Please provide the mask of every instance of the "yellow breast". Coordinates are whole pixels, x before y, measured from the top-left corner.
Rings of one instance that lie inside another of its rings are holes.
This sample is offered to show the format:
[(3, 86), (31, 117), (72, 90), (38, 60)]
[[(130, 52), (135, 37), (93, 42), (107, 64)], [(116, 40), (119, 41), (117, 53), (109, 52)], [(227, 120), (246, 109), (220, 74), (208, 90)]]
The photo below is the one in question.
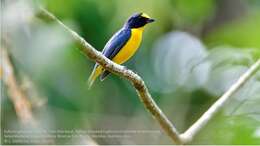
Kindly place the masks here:
[(131, 29), (131, 36), (127, 43), (125, 45), (112, 60), (117, 63), (120, 64), (124, 63), (125, 62), (133, 56), (139, 47), (142, 39), (143, 27), (141, 28), (135, 29)]

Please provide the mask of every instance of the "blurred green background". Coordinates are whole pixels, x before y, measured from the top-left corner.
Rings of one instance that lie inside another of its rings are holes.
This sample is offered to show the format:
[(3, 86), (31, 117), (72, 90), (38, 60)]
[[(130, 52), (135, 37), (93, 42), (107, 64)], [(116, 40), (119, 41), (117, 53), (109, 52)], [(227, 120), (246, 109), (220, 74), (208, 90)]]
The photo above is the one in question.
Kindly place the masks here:
[[(87, 79), (95, 63), (88, 59), (78, 50), (71, 37), (55, 23), (44, 21), (33, 16), (37, 11), (37, 5), (42, 5), (56, 16), (69, 27), (77, 32), (94, 47), (101, 51), (108, 40), (122, 26), (129, 16), (136, 12), (144, 12), (156, 19), (155, 23), (148, 25), (145, 30), (142, 43), (136, 55), (124, 65), (141, 75), (146, 83), (154, 99), (180, 132), (185, 131), (215, 101), (232, 85), (244, 71), (260, 57), (260, 0), (254, 0), (123, 0), (53, 0), (25, 1), (5, 0), (2, 3), (1, 13), (3, 30), (7, 35), (10, 45), (9, 50), (19, 76), (26, 74), (33, 82), (38, 91), (40, 96), (30, 98), (33, 104), (33, 112), (43, 129), (125, 130), (160, 130), (160, 126), (144, 108), (132, 86), (126, 80), (111, 74), (104, 82), (96, 81), (92, 89), (87, 90)], [(221, 111), (195, 138), (191, 144), (260, 144), (260, 73), (258, 72), (225, 106)], [(91, 137), (99, 144), (172, 144), (168, 137), (162, 132), (158, 134), (134, 134), (127, 138), (121, 138)], [(2, 114), (1, 127), (5, 129), (19, 129), (24, 128), (18, 121), (12, 105), (6, 94), (1, 93), (2, 107)], [(85, 144), (84, 138), (80, 139), (74, 138), (55, 139), (55, 144)], [(38, 102), (43, 103), (38, 106)]]

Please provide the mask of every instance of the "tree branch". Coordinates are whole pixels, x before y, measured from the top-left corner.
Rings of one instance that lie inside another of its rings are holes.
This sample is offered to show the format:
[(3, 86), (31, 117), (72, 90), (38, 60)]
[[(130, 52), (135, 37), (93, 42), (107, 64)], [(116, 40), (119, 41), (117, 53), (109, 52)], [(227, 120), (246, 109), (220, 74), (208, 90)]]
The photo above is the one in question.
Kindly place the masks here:
[(224, 104), (237, 90), (241, 88), (244, 83), (256, 72), (260, 65), (260, 59), (243, 75), (240, 78), (216, 103), (212, 105), (206, 113), (184, 133), (180, 134), (154, 101), (141, 77), (132, 71), (123, 67), (123, 66), (117, 64), (108, 59), (88, 43), (81, 37), (77, 33), (73, 31), (56, 18), (55, 16), (43, 8), (41, 8), (41, 13), (44, 17), (56, 22), (66, 30), (74, 39), (79, 45), (81, 50), (87, 57), (103, 66), (105, 69), (122, 77), (124, 77), (129, 81), (130, 81), (135, 88), (138, 95), (141, 101), (145, 107), (153, 116), (159, 123), (162, 128), (173, 141), (177, 144), (182, 144), (190, 142), (200, 129), (202, 129), (215, 114)]
[(18, 117), (24, 125), (25, 124), (30, 125), (30, 124), (35, 125), (35, 120), (32, 113), (31, 106), (31, 105), (23, 91), (20, 87), (17, 82), (17, 80), (14, 74), (14, 69), (12, 64), (9, 58), (9, 56), (6, 49), (3, 47), (1, 47), (1, 62), (2, 60), (1, 67), (2, 72), (3, 70), (2, 77), (5, 84), (6, 84), (8, 93), (10, 98), (14, 105), (15, 110)]
[(136, 90), (140, 98), (145, 107), (153, 116), (159, 123), (162, 128), (172, 139), (175, 143), (180, 144), (181, 144), (181, 140), (180, 139), (179, 134), (176, 129), (171, 123), (170, 121), (164, 114), (154, 101), (149, 92), (144, 82), (141, 77), (132, 71), (123, 67), (123, 66), (117, 64), (113, 62), (107, 58), (94, 48), (75, 32), (66, 26), (60, 21), (52, 14), (46, 10), (42, 8), (41, 9), (42, 13), (45, 17), (49, 19), (57, 22), (67, 31), (68, 31), (75, 40), (79, 45), (80, 46), (80, 50), (88, 57), (92, 60), (98, 63), (102, 66), (107, 70), (120, 76), (124, 77), (132, 83)]
[(187, 130), (182, 134), (181, 135), (182, 141), (183, 139), (186, 143), (191, 141), (196, 134), (200, 131), (219, 110), (223, 107), (227, 100), (243, 86), (255, 73), (259, 68), (260, 66), (260, 59), (258, 59), (257, 62), (250, 67), (229, 89), (229, 90), (224, 93), (206, 112)]
[[(34, 106), (38, 107), (43, 105), (46, 101), (40, 97), (40, 95), (36, 89), (36, 88), (33, 82), (25, 75), (23, 75), (22, 84), (18, 84), (14, 69), (15, 69), (11, 61), (8, 53), (6, 48), (2, 46), (0, 50), (1, 54), (0, 55), (1, 64), (0, 69), (0, 79), (3, 79), (4, 83), (6, 84), (9, 96), (14, 106), (16, 114), (17, 114), (19, 120), (24, 124), (25, 124), (30, 127), (35, 128), (40, 128), (37, 119), (35, 119), (33, 115), (32, 108)], [(88, 136), (86, 136), (85, 140), (84, 138), (84, 143), (88, 145), (98, 145), (98, 143)], [(54, 144), (54, 140), (52, 139), (47, 139), (45, 140), (46, 144)], [(33, 101), (29, 101), (28, 97), (35, 98), (33, 103)]]

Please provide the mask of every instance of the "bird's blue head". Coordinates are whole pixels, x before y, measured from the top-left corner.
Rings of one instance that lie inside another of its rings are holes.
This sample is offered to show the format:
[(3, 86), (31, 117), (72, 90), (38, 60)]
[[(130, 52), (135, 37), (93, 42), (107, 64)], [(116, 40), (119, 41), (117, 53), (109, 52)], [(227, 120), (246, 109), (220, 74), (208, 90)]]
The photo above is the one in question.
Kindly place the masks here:
[(139, 13), (132, 15), (127, 21), (125, 24), (126, 27), (133, 28), (139, 28), (144, 26), (149, 23), (154, 22), (155, 20), (149, 17), (147, 14), (143, 13)]

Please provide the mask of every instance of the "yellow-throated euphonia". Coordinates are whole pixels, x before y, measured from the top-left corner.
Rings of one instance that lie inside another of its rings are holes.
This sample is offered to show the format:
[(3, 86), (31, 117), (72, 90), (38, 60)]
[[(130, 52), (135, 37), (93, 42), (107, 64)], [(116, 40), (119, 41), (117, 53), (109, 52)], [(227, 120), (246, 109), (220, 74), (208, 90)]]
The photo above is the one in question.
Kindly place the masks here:
[[(147, 14), (143, 13), (139, 13), (131, 16), (120, 30), (112, 36), (112, 37), (107, 43), (104, 48), (102, 52), (102, 54), (114, 62), (120, 64), (124, 63), (134, 55), (137, 49), (138, 49), (142, 39), (142, 35), (144, 28), (145, 25), (154, 21), (154, 19), (150, 18)], [(110, 72), (106, 70), (104, 70), (102, 66), (101, 66), (96, 63), (92, 72), (88, 80), (89, 89), (91, 87), (97, 77), (101, 74), (101, 78), (100, 76), (101, 82), (105, 77), (110, 74)]]

